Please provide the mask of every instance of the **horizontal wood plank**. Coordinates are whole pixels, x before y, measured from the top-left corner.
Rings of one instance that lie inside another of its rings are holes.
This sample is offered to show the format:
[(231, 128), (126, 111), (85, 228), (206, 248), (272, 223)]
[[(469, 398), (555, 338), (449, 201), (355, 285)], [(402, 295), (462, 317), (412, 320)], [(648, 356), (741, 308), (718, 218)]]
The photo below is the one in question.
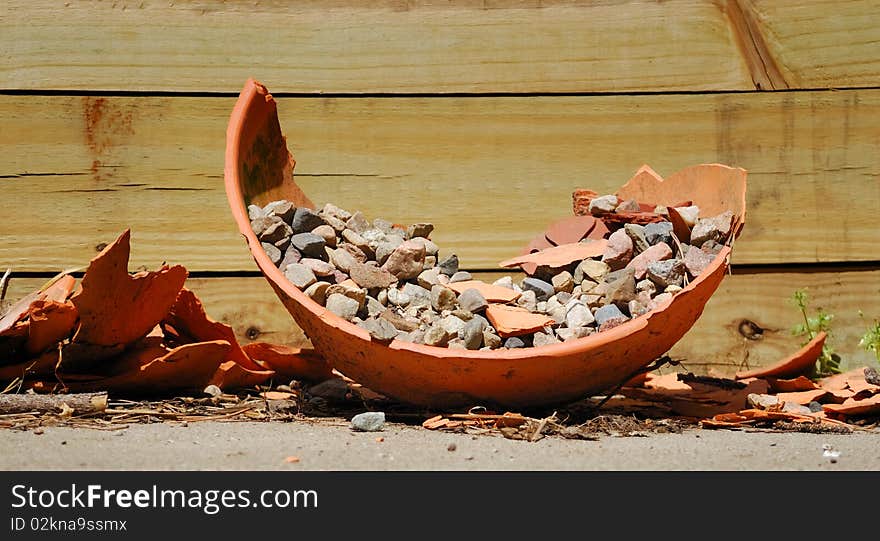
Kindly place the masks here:
[[(551, 221), (571, 214), (571, 191), (578, 187), (613, 192), (644, 162), (665, 175), (692, 164), (718, 162), (749, 169), (748, 222), (733, 255), (737, 264), (878, 260), (876, 218), (880, 213), (880, 90), (669, 96), (615, 96), (520, 98), (289, 98), (280, 100), (279, 115), (297, 162), (297, 180), (316, 203), (330, 202), (402, 223), (430, 220), (437, 225), (434, 237), (445, 253), (456, 252), (468, 268), (496, 269), (497, 262), (512, 256)], [(256, 269), (230, 216), (222, 181), (226, 123), (234, 102), (231, 98), (0, 96), (0, 193), (4, 217), (0, 224), (0, 264), (21, 271), (51, 271), (85, 264), (100, 246), (132, 227), (133, 266), (153, 266), (163, 261), (185, 264), (191, 271), (252, 271)]]
[[(854, 367), (875, 362), (872, 355), (858, 346), (859, 339), (873, 318), (880, 317), (880, 271), (739, 274), (727, 276), (708, 303), (702, 316), (691, 330), (671, 351), (672, 356), (683, 360), (685, 368), (696, 372), (730, 374), (746, 366), (752, 367), (768, 365), (799, 349), (801, 339), (790, 334), (791, 328), (802, 321), (800, 313), (790, 299), (796, 288), (806, 288), (813, 308), (823, 308), (834, 316), (829, 344), (844, 358), (844, 367)], [(242, 343), (258, 340), (302, 346), (309, 343), (263, 278), (191, 278), (186, 283), (203, 301), (210, 316), (231, 325)], [(8, 298), (17, 299), (42, 284), (44, 279), (12, 279)], [(754, 339), (746, 338), (740, 331), (742, 322), (751, 322), (751, 329), (762, 329), (761, 336), (750, 334)], [(477, 277), (490, 282), (503, 274), (498, 273), (481, 273)], [(859, 317), (859, 309), (866, 315)]]
[[(812, 1), (709, 0), (551, 1), (488, 2), (472, 0), (447, 2), (391, 0), (366, 3), (349, 0), (318, 0), (307, 2), (261, 2), (121, 0), (115, 2), (18, 0), (6, 3), (0, 27), (0, 89), (237, 92), (247, 77), (260, 78), (277, 92), (320, 93), (575, 92), (753, 90), (761, 84), (768, 64), (778, 65), (785, 88), (819, 88), (876, 85), (880, 68), (876, 47), (880, 30), (872, 18), (878, 7), (876, 0)], [(757, 53), (756, 39), (765, 46)]]
[(876, 0), (852, 1), (822, 0), (741, 0), (741, 4), (753, 15), (756, 27), (767, 44), (769, 55), (781, 71), (787, 88), (829, 88), (849, 86), (877, 86), (880, 81), (880, 27), (877, 23), (877, 14), (880, 10), (880, 3)]
[(0, 89), (54, 89), (237, 92), (248, 77), (256, 77), (280, 92), (314, 93), (457, 92), (590, 92), (755, 89), (725, 10), (710, 1), (676, 0), (664, 3), (644, 0), (589, 2), (555, 1), (488, 2), (469, 0), (448, 2), (392, 0), (369, 2), (329, 0), (302, 2), (228, 2), (220, 0), (177, 2), (146, 0), (107, 2), (8, 1), (7, 15), (0, 19), (0, 50), (8, 52), (0, 57)]

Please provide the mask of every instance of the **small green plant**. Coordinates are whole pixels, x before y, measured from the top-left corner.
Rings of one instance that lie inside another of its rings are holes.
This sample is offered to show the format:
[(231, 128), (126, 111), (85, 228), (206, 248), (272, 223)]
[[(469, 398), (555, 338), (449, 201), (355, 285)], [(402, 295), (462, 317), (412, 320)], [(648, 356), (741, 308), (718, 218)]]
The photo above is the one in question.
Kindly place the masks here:
[[(825, 332), (831, 337), (831, 322), (834, 316), (819, 308), (811, 318), (808, 314), (809, 306), (809, 298), (805, 289), (799, 289), (794, 292), (793, 301), (800, 310), (803, 316), (804, 322), (793, 327), (792, 332), (795, 336), (806, 336), (804, 343), (810, 342), (820, 332)], [(842, 372), (839, 367), (841, 359), (828, 344), (826, 340), (814, 371), (814, 377), (823, 377)]]
[[(859, 345), (865, 349), (865, 350), (873, 353), (880, 363), (880, 320), (875, 319), (873, 323), (864, 334), (860, 340)], [(860, 317), (864, 317), (861, 311), (859, 313)]]

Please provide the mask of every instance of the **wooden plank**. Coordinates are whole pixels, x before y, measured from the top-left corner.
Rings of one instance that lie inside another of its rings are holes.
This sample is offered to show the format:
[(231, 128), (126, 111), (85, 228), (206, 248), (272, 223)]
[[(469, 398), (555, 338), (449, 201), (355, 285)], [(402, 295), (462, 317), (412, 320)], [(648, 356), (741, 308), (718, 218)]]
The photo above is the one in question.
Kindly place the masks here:
[[(735, 264), (877, 260), (875, 216), (880, 215), (880, 90), (782, 93), (642, 96), (447, 98), (291, 98), (280, 100), (279, 115), (297, 161), (297, 180), (316, 203), (331, 202), (403, 223), (428, 220), (436, 224), (435, 239), (445, 252), (456, 252), (468, 268), (496, 268), (497, 262), (512, 256), (551, 221), (571, 214), (570, 191), (580, 187), (608, 193), (618, 188), (644, 162), (666, 175), (693, 163), (725, 163), (749, 169), (749, 220), (733, 254)], [(225, 126), (234, 101), (229, 98), (148, 98), (0, 96), (0, 201), (11, 201), (15, 219), (0, 222), (0, 263), (20, 271), (49, 271), (86, 263), (97, 247), (129, 227), (133, 228), (133, 265), (154, 265), (162, 261), (184, 264), (193, 271), (256, 270), (229, 213), (222, 183)]]
[(726, 13), (715, 2), (687, 0), (659, 2), (645, 0), (588, 2), (567, 0), (498, 2), (459, 0), (448, 2), (396, 0), (361, 2), (356, 0), (266, 1), (261, 2), (122, 0), (116, 2), (7, 0), (0, 26), (0, 89), (51, 89), (238, 92), (247, 77), (256, 77), (278, 92), (315, 93), (590, 92), (755, 89)]
[(767, 44), (770, 55), (781, 71), (788, 88), (823, 88), (865, 86), (876, 86), (880, 80), (880, 27), (877, 23), (877, 14), (880, 10), (880, 3), (876, 0), (852, 1), (818, 0), (805, 2), (801, 0), (741, 0), (748, 10), (753, 11), (759, 32)]
[[(822, 307), (834, 316), (829, 344), (844, 357), (845, 368), (874, 363), (872, 355), (858, 346), (859, 339), (873, 318), (880, 317), (880, 270), (864, 271), (804, 273), (788, 272), (753, 274), (734, 274), (726, 278), (709, 302), (700, 320), (671, 352), (674, 357), (684, 359), (686, 369), (704, 373), (709, 370), (728, 375), (747, 364), (750, 368), (770, 364), (800, 348), (800, 339), (791, 334), (790, 329), (801, 321), (799, 312), (790, 300), (795, 288), (807, 288), (812, 307)], [(189, 279), (187, 284), (204, 302), (209, 315), (233, 326), (242, 344), (254, 340), (301, 345), (308, 343), (263, 277), (250, 278), (205, 278)], [(42, 284), (44, 279), (12, 279), (8, 298), (17, 299)], [(749, 340), (739, 331), (745, 320), (764, 330), (759, 339)], [(476, 277), (490, 281), (502, 275), (498, 273), (481, 273)], [(865, 318), (859, 317), (859, 309), (864, 312)]]
[[(624, 1), (532, 0), (499, 3), (474, 0), (445, 2), (390, 0), (366, 3), (349, 0), (231, 3), (219, 0), (179, 3), (148, 0), (105, 2), (6, 1), (7, 10), (0, 19), (0, 49), (9, 53), (0, 58), (0, 89), (51, 89), (237, 92), (247, 77), (255, 76), (279, 91), (303, 93), (452, 92), (600, 92), (852, 87), (877, 85), (880, 61), (876, 52), (880, 31), (873, 17), (880, 7), (877, 0), (723, 0)], [(783, 83), (767, 86), (767, 65), (777, 65)]]
[[(703, 315), (687, 335), (672, 351), (672, 355), (687, 359), (686, 367), (696, 370), (714, 369), (724, 374), (732, 374), (735, 370), (771, 364), (798, 350), (803, 343), (802, 338), (793, 336), (791, 329), (804, 321), (792, 298), (796, 289), (806, 289), (810, 300), (811, 317), (819, 307), (833, 316), (828, 344), (843, 357), (844, 368), (876, 363), (874, 356), (857, 345), (859, 340), (873, 320), (880, 317), (880, 270), (837, 272), (785, 272), (737, 274), (735, 267), (733, 275), (727, 277), (707, 304)], [(747, 329), (763, 329), (758, 336)]]

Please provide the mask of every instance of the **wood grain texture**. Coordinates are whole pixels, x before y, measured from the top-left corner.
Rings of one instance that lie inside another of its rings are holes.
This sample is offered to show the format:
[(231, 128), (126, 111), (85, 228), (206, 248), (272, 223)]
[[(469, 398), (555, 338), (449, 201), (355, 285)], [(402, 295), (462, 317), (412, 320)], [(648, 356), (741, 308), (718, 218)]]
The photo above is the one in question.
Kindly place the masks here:
[[(880, 270), (837, 272), (778, 272), (739, 275), (734, 267), (733, 275), (726, 278), (707, 304), (703, 315), (685, 337), (672, 351), (672, 355), (686, 359), (686, 366), (694, 370), (715, 370), (730, 376), (735, 370), (772, 364), (798, 350), (804, 342), (791, 334), (792, 327), (803, 322), (802, 315), (791, 298), (796, 289), (805, 289), (810, 297), (810, 309), (823, 309), (834, 316), (831, 325), (832, 331), (828, 344), (843, 357), (844, 368), (877, 363), (873, 355), (858, 346), (859, 340), (874, 318), (880, 318)], [(747, 331), (748, 338), (739, 330), (744, 322), (754, 323), (753, 329), (763, 329), (759, 336)]]
[[(694, 327), (672, 350), (673, 357), (683, 359), (685, 369), (703, 373), (711, 371), (729, 375), (741, 368), (769, 365), (799, 349), (801, 340), (791, 334), (790, 329), (801, 321), (799, 312), (790, 300), (796, 288), (806, 288), (811, 299), (811, 307), (823, 308), (834, 316), (829, 344), (842, 355), (846, 368), (874, 363), (872, 355), (857, 345), (872, 318), (880, 317), (880, 271), (799, 273), (789, 272), (738, 275), (734, 268), (734, 275), (726, 277), (707, 305), (703, 314)], [(262, 277), (248, 278), (201, 278), (188, 280), (187, 284), (203, 301), (209, 316), (232, 325), (240, 342), (266, 341), (297, 346), (306, 345), (308, 341)], [(45, 279), (12, 279), (8, 298), (16, 299), (41, 285)], [(748, 339), (739, 330), (745, 320), (764, 330), (757, 339)], [(476, 277), (490, 282), (504, 274), (480, 273)], [(865, 318), (859, 317), (859, 310), (864, 312)]]
[[(434, 238), (444, 251), (457, 253), (467, 268), (496, 268), (554, 220), (571, 215), (571, 191), (589, 187), (601, 193), (613, 192), (645, 162), (664, 175), (693, 164), (718, 162), (749, 169), (748, 222), (734, 252), (735, 264), (878, 260), (876, 218), (880, 213), (880, 90), (853, 91), (651, 96), (428, 98), (290, 98), (279, 100), (279, 116), (297, 161), (296, 180), (318, 205), (328, 201), (402, 223), (430, 220), (436, 225)], [(233, 98), (0, 96), (0, 201), (12, 203), (15, 219), (0, 221), (0, 264), (22, 271), (50, 271), (86, 264), (99, 244), (113, 240), (124, 228), (132, 228), (133, 264), (153, 266), (163, 261), (184, 264), (192, 271), (252, 271), (256, 269), (232, 221), (222, 183), (226, 125)]]
[(489, 2), (473, 0), (437, 1), (384, 0), (379, 2), (337, 1), (282, 2), (278, 1), (234, 2), (207, 0), (188, 2), (140, 0), (104, 2), (7, 1), (8, 11), (0, 22), (0, 64), (0, 89), (55, 89), (238, 92), (246, 77), (258, 78), (278, 92), (316, 93), (589, 92), (754, 89), (725, 11), (712, 1), (539, 1)]
[(768, 61), (778, 66), (786, 87), (817, 88), (877, 85), (880, 65), (876, 49), (880, 31), (874, 19), (880, 5), (876, 0), (676, 0), (660, 2), (645, 0), (529, 0), (491, 3), (483, 0), (427, 1), (389, 0), (368, 3), (346, 0), (228, 2), (223, 0), (176, 2), (150, 0), (84, 1), (17, 0), (4, 2), (0, 33), (0, 89), (54, 89), (237, 92), (245, 78), (255, 76), (279, 92), (315, 93), (582, 92), (779, 89), (761, 74)]
[(880, 0), (845, 1), (825, 0), (740, 0), (740, 4), (753, 14), (757, 29), (788, 86), (794, 88), (828, 88), (850, 86), (877, 86), (880, 80), (880, 27), (877, 23), (877, 15), (880, 10)]

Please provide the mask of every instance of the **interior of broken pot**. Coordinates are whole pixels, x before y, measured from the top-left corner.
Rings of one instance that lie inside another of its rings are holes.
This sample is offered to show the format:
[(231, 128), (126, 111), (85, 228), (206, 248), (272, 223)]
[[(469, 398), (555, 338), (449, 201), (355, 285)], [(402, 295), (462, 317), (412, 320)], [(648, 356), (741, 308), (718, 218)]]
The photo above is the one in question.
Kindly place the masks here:
[(647, 314), (668, 302), (703, 270), (740, 233), (745, 213), (745, 171), (718, 165), (692, 166), (665, 180), (645, 166), (615, 194), (600, 194), (578, 189), (573, 216), (547, 225), (549, 229), (524, 247), (522, 256), (501, 262), (501, 266), (525, 271), (525, 278), (507, 276), (487, 284), (465, 270), (468, 264), (432, 241), (433, 224), (426, 222), (400, 224), (391, 216), (366, 216), (356, 208), (341, 208), (330, 201), (311, 202), (293, 180), (293, 162), (274, 110), (258, 99), (246, 118), (242, 148), (247, 150), (240, 169), (250, 226), (267, 256), (289, 282), (322, 307), (369, 332), (373, 340), (384, 342), (399, 340), (432, 346), (476, 350), (525, 348), (556, 344), (600, 333)]

